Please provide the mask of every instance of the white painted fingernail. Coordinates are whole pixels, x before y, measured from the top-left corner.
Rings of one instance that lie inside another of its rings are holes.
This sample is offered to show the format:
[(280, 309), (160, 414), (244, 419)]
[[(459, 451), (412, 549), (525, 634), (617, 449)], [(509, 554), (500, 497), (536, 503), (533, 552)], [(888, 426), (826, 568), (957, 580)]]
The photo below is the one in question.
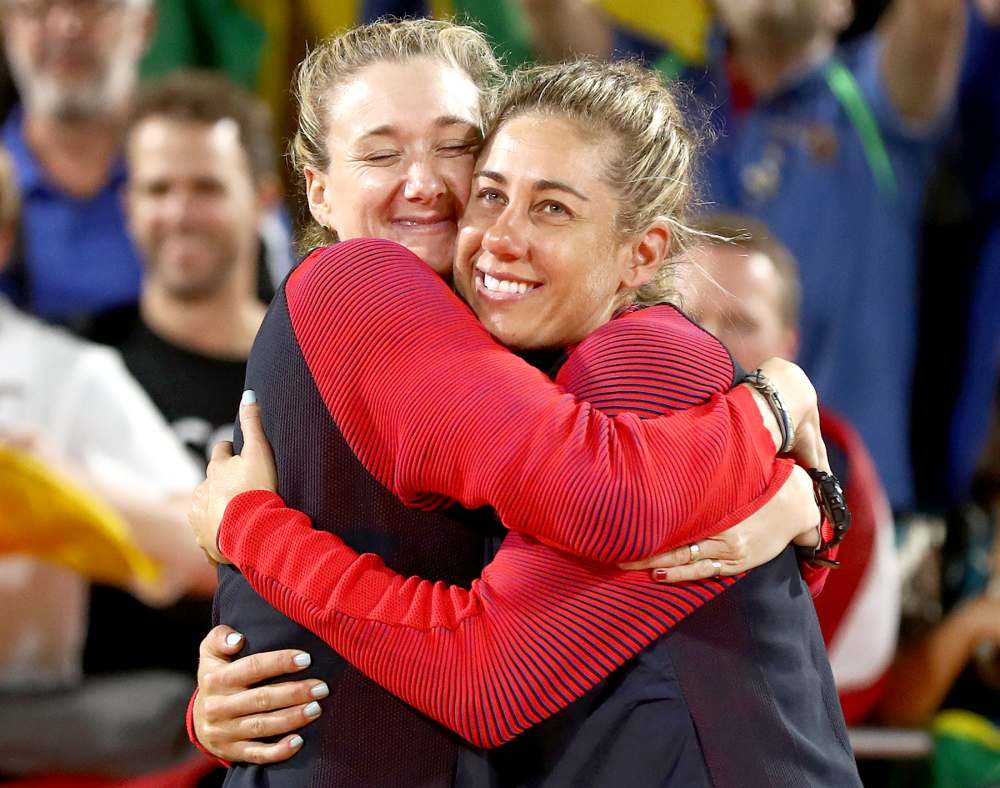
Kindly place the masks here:
[(226, 636), (225, 641), (228, 646), (232, 647), (237, 645), (241, 643), (243, 639), (242, 634), (234, 632)]
[(320, 713), (320, 705), (317, 701), (313, 701), (304, 708), (304, 712), (305, 716), (310, 717), (317, 717)]
[(297, 654), (293, 659), (294, 664), (300, 667), (308, 667), (311, 663), (311, 657), (308, 653), (302, 652), (304, 653)]
[(251, 389), (248, 389), (243, 392), (240, 405), (251, 405), (256, 404), (257, 400), (256, 396), (255, 391)]
[(327, 684), (324, 682), (314, 686), (310, 691), (311, 696), (318, 699), (324, 698), (329, 695), (329, 689)]
[(303, 742), (302, 737), (298, 735), (294, 735), (288, 742), (288, 746), (292, 749), (297, 749), (302, 746)]

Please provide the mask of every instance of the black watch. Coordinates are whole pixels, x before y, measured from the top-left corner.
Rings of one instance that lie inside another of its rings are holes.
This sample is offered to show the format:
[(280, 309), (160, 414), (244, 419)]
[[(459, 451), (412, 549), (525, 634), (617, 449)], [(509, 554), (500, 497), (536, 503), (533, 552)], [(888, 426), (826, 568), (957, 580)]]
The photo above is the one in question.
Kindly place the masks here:
[(819, 527), (820, 543), (814, 547), (797, 546), (796, 550), (800, 557), (816, 565), (831, 567), (839, 566), (839, 562), (819, 555), (840, 544), (851, 526), (852, 517), (844, 496), (842, 486), (835, 475), (814, 468), (806, 470), (813, 482), (815, 497), (823, 518)]

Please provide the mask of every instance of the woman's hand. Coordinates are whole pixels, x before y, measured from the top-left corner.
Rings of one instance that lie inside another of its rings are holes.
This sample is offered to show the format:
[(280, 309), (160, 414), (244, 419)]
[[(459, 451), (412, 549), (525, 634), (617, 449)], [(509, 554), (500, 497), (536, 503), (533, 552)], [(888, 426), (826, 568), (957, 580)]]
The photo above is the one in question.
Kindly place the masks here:
[[(790, 454), (804, 468), (816, 468), (830, 473), (826, 449), (820, 429), (817, 394), (811, 382), (802, 369), (792, 362), (779, 358), (772, 358), (760, 365), (760, 369), (777, 390), (793, 424), (795, 438)], [(758, 403), (768, 415), (768, 425), (774, 417), (760, 393), (754, 390)]]
[[(287, 760), (302, 746), (302, 737), (291, 733), (316, 719), (322, 713), (318, 701), (330, 694), (327, 685), (320, 680), (306, 679), (253, 687), (264, 680), (303, 670), (310, 665), (310, 655), (298, 650), (263, 652), (232, 661), (232, 656), (243, 647), (243, 637), (230, 628), (220, 625), (211, 630), (201, 644), (198, 672), (198, 691), (193, 710), (194, 731), (200, 745), (217, 757), (231, 762), (270, 763)], [(282, 736), (276, 743), (263, 743), (259, 738)]]
[(199, 545), (211, 560), (220, 563), (229, 563), (218, 548), (218, 533), (225, 511), (232, 499), (241, 493), (253, 490), (277, 491), (277, 474), (272, 451), (261, 424), (260, 410), (252, 391), (247, 391), (241, 404), (239, 414), (243, 440), (241, 455), (234, 455), (232, 442), (220, 442), (213, 449), (205, 480), (196, 488), (188, 518), (190, 526)]
[(812, 480), (801, 467), (795, 466), (790, 476), (770, 501), (745, 520), (719, 534), (642, 561), (620, 565), (624, 569), (651, 570), (652, 579), (658, 582), (677, 582), (735, 575), (767, 563), (793, 542), (805, 546), (815, 546), (819, 541), (818, 525), (821, 517), (815, 498)]

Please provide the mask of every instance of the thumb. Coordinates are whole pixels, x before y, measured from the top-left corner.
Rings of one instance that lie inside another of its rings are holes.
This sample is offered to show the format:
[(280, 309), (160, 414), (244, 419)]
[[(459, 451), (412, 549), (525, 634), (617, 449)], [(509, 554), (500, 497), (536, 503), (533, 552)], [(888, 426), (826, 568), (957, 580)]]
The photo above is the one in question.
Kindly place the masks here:
[(225, 625), (218, 625), (212, 629), (200, 644), (199, 651), (202, 658), (228, 661), (232, 656), (240, 651), (244, 644), (243, 636), (235, 630)]
[(251, 389), (245, 390), (241, 402), (239, 412), (240, 425), (243, 437), (244, 451), (247, 446), (258, 448), (263, 445), (269, 446), (261, 423), (261, 408), (257, 402), (255, 392)]

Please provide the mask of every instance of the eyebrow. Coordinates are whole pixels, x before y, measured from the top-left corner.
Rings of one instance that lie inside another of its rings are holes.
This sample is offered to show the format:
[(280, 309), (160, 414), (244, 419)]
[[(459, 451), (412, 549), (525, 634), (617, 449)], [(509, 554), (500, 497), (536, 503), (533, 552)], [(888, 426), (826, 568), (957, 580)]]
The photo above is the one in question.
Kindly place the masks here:
[[(589, 202), (589, 198), (569, 185), (562, 182), (548, 179), (542, 179), (534, 182), (533, 188), (540, 191), (551, 190), (557, 190), (569, 193), (584, 201)], [(507, 185), (507, 178), (498, 172), (485, 170), (481, 170), (474, 173), (474, 177), (483, 177), (503, 185)]]
[[(474, 130), (476, 125), (468, 119), (453, 115), (447, 115), (436, 118), (433, 122), (434, 128), (442, 128), (454, 125), (461, 125), (469, 127)], [(391, 124), (384, 124), (371, 128), (360, 135), (358, 139), (361, 140), (375, 136), (388, 136), (398, 132), (397, 127)]]

